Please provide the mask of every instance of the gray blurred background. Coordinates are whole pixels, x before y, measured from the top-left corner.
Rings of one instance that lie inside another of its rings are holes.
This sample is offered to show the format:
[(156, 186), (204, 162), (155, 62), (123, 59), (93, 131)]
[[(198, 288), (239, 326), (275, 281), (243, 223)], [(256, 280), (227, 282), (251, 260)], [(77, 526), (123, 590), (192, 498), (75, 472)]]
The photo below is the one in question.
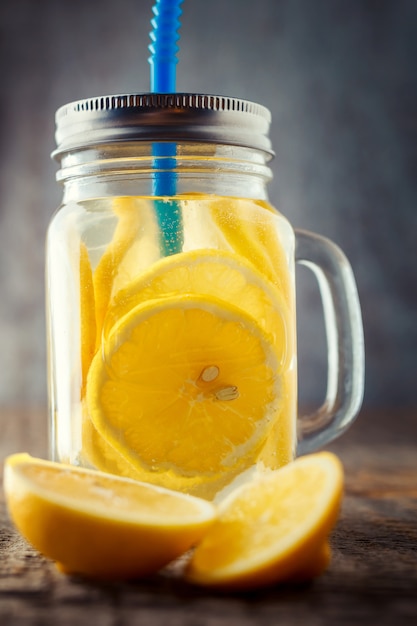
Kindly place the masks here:
[[(270, 199), (296, 227), (311, 229), (331, 238), (342, 247), (353, 265), (362, 304), (366, 346), (366, 388), (364, 406), (369, 409), (417, 407), (417, 69), (417, 0), (184, 0), (177, 83), (178, 90), (223, 94), (255, 100), (269, 107), (273, 115), (272, 137), (277, 157), (273, 164), (274, 179), (270, 186)], [(63, 103), (88, 96), (149, 90), (148, 36), (153, 0), (2, 0), (0, 7), (0, 285), (0, 406), (43, 406), (46, 401), (44, 294), (44, 237), (50, 217), (60, 201), (61, 190), (55, 182), (56, 165), (48, 157), (54, 146), (54, 112)], [(302, 406), (314, 406), (322, 400), (325, 378), (322, 316), (314, 280), (305, 269), (298, 272), (300, 399)]]

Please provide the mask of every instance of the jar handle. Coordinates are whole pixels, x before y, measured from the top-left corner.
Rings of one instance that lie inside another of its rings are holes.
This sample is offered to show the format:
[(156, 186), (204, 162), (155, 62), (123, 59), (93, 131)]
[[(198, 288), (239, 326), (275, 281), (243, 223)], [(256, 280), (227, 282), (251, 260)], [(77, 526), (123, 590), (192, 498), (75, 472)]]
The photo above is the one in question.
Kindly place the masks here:
[(324, 314), (327, 343), (328, 364), (327, 377), (327, 389), (324, 403), (314, 413), (298, 417), (298, 441), (297, 454), (304, 454), (317, 449), (340, 435), (351, 423), (359, 411), (363, 399), (364, 383), (364, 343), (361, 313), (357, 288), (351, 267), (346, 257), (337, 245), (326, 238), (304, 230), (296, 230), (295, 261), (310, 269), (316, 276), (321, 296)]

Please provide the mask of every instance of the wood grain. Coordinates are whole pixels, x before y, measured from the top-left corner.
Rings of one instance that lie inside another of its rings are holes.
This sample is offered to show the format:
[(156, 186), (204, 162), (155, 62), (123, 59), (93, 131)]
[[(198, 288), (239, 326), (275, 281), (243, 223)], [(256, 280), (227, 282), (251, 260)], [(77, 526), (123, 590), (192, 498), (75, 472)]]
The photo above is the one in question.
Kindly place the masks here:
[[(332, 537), (333, 558), (329, 570), (315, 582), (303, 585), (280, 585), (252, 593), (224, 595), (194, 588), (179, 579), (176, 565), (151, 578), (127, 584), (98, 584), (59, 574), (52, 563), (38, 555), (15, 531), (8, 520), (2, 492), (0, 496), (0, 624), (7, 626), (39, 625), (80, 626), (95, 623), (105, 626), (243, 626), (256, 625), (358, 626), (416, 625), (417, 620), (417, 447), (414, 432), (415, 414), (394, 415), (387, 413), (362, 417), (347, 435), (330, 447), (342, 457), (346, 472), (346, 492), (339, 523)], [(0, 415), (1, 440), (0, 449), (2, 456), (18, 450), (28, 450), (33, 454), (45, 455), (46, 446), (45, 412), (3, 411)], [(390, 424), (396, 423), (395, 436), (390, 431)]]

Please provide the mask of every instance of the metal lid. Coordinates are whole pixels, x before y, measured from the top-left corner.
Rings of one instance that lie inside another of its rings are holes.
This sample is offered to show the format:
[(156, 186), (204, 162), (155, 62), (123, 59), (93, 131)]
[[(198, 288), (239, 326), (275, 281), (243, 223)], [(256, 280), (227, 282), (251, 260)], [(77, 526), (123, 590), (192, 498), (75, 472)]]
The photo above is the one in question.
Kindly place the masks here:
[(57, 147), (52, 156), (58, 159), (62, 153), (104, 143), (126, 141), (154, 142), (159, 141), (213, 143), (242, 146), (260, 150), (273, 155), (271, 144), (268, 134), (271, 118), (269, 110), (261, 105), (245, 100), (222, 96), (184, 93), (166, 94), (150, 94), (146, 93), (105, 96), (76, 101), (59, 108), (56, 114), (56, 139)]

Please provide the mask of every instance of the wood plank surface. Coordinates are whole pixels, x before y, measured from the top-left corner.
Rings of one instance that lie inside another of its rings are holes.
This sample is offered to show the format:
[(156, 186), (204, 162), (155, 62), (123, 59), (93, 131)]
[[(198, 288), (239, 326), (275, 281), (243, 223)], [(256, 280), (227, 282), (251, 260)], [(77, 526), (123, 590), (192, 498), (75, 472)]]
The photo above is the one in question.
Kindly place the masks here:
[[(332, 538), (333, 559), (329, 571), (312, 583), (301, 585), (282, 585), (244, 594), (221, 594), (195, 588), (178, 579), (175, 566), (151, 578), (124, 584), (98, 584), (59, 574), (52, 563), (38, 555), (15, 531), (8, 520), (2, 490), (0, 497), (0, 626), (81, 626), (95, 624), (102, 626), (207, 626), (292, 625), (376, 626), (417, 624), (417, 468), (416, 413), (387, 413), (361, 415), (348, 433), (329, 447), (341, 457), (346, 470), (346, 491), (340, 519)], [(9, 453), (25, 450), (40, 456), (46, 456), (46, 414), (42, 411), (4, 411), (0, 412), (0, 462)]]

